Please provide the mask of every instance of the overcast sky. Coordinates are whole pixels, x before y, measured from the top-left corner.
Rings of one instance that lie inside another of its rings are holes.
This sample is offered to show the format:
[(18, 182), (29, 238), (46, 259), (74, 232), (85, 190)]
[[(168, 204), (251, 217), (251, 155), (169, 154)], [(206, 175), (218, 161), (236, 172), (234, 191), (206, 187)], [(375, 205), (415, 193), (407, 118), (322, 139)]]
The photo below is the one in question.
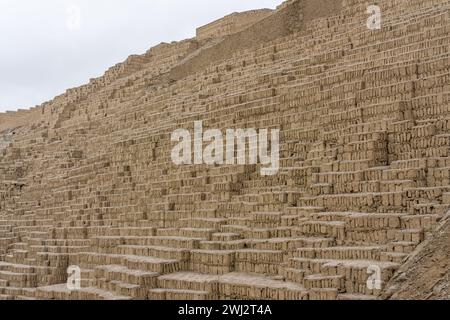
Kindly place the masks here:
[(88, 82), (90, 78), (100, 76), (111, 66), (126, 59), (130, 54), (141, 54), (160, 42), (169, 42), (194, 37), (196, 28), (233, 12), (261, 8), (275, 8), (283, 0), (87, 0), (0, 0), (0, 111), (13, 110), (35, 106), (65, 92), (65, 90)]

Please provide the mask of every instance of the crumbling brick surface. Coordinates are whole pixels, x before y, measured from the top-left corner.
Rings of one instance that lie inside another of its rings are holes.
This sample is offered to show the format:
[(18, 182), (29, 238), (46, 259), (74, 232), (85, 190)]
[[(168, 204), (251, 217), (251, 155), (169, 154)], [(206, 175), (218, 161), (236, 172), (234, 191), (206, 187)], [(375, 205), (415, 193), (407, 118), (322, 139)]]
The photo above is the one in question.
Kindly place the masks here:
[(450, 263), (449, 259), (450, 247), (450, 216), (447, 215), (433, 236), (418, 247), (414, 254), (409, 258), (408, 262), (403, 265), (396, 275), (386, 287), (383, 297), (396, 300), (404, 299), (425, 300), (446, 300), (450, 299)]
[[(367, 29), (367, 3), (361, 0), (313, 1), (291, 1), (249, 27), (220, 39), (193, 39), (157, 46), (141, 56), (133, 56), (95, 79), (29, 111), (0, 114), (0, 298), (7, 299), (375, 299), (383, 298), (406, 261), (413, 261), (419, 247), (433, 235), (450, 207), (450, 37), (450, 0), (378, 0), (384, 17), (381, 30)], [(243, 128), (280, 129), (280, 169), (276, 175), (262, 177), (259, 165), (175, 165), (171, 158), (171, 134), (178, 129), (192, 130), (195, 121), (203, 121), (203, 127), (222, 130)], [(427, 284), (415, 279), (423, 272), (428, 280), (442, 274), (448, 259), (446, 229), (441, 229), (416, 266), (406, 273), (406, 282), (390, 295), (399, 298), (408, 297), (408, 290), (418, 290), (417, 297), (445, 297), (448, 282)], [(81, 289), (70, 291), (68, 266), (80, 267)], [(427, 268), (430, 259), (440, 266)]]

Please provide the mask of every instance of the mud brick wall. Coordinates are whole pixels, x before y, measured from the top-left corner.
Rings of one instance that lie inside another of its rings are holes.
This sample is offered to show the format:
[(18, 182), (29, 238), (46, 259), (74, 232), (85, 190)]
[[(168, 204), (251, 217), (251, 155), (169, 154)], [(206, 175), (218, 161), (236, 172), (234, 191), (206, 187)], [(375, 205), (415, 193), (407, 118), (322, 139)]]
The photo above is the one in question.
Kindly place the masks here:
[(223, 18), (201, 27), (197, 29), (196, 36), (197, 40), (202, 40), (210, 38), (221, 37), (235, 33), (236, 33), (244, 29), (250, 25), (255, 23), (263, 19), (272, 13), (272, 10), (266, 9), (260, 10), (255, 10), (239, 13), (234, 13)]
[[(71, 90), (32, 110), (0, 114), (0, 298), (24, 299), (377, 299), (391, 277), (434, 232), (450, 206), (450, 117), (449, 0), (379, 0), (383, 15), (382, 30), (367, 30), (367, 2), (360, 0), (290, 1), (277, 10), (233, 15), (199, 29), (199, 38), (168, 44), (164, 43), (109, 69), (103, 76)], [(175, 165), (171, 158), (171, 134), (178, 129), (193, 130), (194, 121), (203, 121), (204, 128), (221, 130), (244, 128), (280, 130), (280, 167), (277, 175), (265, 177), (260, 174), (261, 165)], [(79, 266), (82, 287), (72, 292), (67, 286), (67, 267)], [(383, 288), (374, 290), (367, 285), (371, 273), (377, 272)]]

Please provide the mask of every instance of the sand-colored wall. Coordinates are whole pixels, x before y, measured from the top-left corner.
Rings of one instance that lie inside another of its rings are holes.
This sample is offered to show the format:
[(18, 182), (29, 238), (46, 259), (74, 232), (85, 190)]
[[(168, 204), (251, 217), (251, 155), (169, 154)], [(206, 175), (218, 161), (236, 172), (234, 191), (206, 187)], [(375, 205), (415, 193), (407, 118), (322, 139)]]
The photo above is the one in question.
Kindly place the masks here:
[(43, 113), (43, 107), (36, 107), (28, 110), (10, 111), (4, 113), (0, 113), (0, 132), (4, 131), (8, 129), (12, 129), (26, 125), (31, 123), (41, 118)]
[(201, 70), (218, 61), (223, 60), (235, 53), (288, 35), (296, 31), (300, 31), (304, 25), (305, 22), (324, 17), (338, 14), (342, 8), (342, 0), (296, 0), (287, 3), (284, 7), (269, 15), (258, 22), (251, 25), (239, 32), (227, 36), (221, 41), (213, 46), (199, 49), (201, 52), (188, 61), (174, 68), (169, 75), (172, 80), (181, 79), (192, 73)]
[(238, 32), (270, 15), (273, 11), (269, 9), (262, 9), (260, 10), (253, 10), (240, 13), (234, 13), (227, 16), (197, 29), (197, 39), (202, 40), (210, 38), (220, 37), (232, 34)]

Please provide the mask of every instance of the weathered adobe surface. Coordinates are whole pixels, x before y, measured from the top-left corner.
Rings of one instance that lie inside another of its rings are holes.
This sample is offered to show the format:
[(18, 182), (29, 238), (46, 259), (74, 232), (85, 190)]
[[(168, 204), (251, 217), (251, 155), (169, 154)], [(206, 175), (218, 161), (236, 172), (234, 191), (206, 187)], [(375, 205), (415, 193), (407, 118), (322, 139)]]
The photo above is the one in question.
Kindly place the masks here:
[(235, 53), (245, 49), (254, 47), (287, 36), (292, 33), (301, 30), (305, 23), (321, 17), (325, 17), (338, 14), (341, 10), (342, 2), (333, 0), (310, 0), (306, 1), (295, 1), (280, 10), (274, 14), (268, 16), (244, 30), (226, 36), (221, 39), (217, 39), (213, 46), (199, 48), (200, 53), (173, 68), (170, 73), (170, 79), (180, 79), (185, 77), (192, 73), (197, 73), (219, 61), (229, 58)]
[[(450, 206), (450, 38), (449, 0), (379, 0), (383, 15), (383, 29), (376, 31), (367, 30), (367, 2), (360, 0), (326, 1), (296, 0), (238, 33), (211, 39), (190, 39), (180, 42), (160, 45), (111, 68), (106, 74), (27, 112), (0, 115), (0, 230), (0, 299), (350, 299), (405, 298), (413, 283), (422, 291), (418, 297), (428, 297), (432, 288), (436, 297), (445, 297), (448, 283), (437, 277), (428, 287), (413, 279), (430, 260), (439, 259), (440, 268), (445, 268), (445, 228), (435, 233)], [(280, 128), (280, 171), (276, 176), (262, 177), (258, 166), (175, 166), (171, 159), (171, 133), (179, 128), (191, 129), (195, 120), (203, 120), (205, 128)], [(81, 267), (82, 290), (69, 291), (67, 287), (67, 267), (73, 265)], [(369, 270), (379, 269), (383, 289), (368, 287)], [(423, 252), (411, 256), (428, 239), (433, 239)], [(402, 286), (388, 283), (392, 278), (405, 280)], [(432, 266), (429, 278), (441, 275)]]
[(268, 9), (263, 9), (259, 10), (252, 10), (244, 12), (238, 13), (236, 12), (232, 14), (228, 15), (223, 18), (201, 27), (197, 29), (196, 36), (198, 40), (221, 37), (236, 33), (245, 29), (272, 14), (274, 10)]
[(387, 284), (386, 289), (382, 296), (383, 298), (397, 300), (450, 300), (450, 214), (443, 220), (433, 236), (418, 247), (414, 253), (402, 267), (398, 271), (396, 276)]

